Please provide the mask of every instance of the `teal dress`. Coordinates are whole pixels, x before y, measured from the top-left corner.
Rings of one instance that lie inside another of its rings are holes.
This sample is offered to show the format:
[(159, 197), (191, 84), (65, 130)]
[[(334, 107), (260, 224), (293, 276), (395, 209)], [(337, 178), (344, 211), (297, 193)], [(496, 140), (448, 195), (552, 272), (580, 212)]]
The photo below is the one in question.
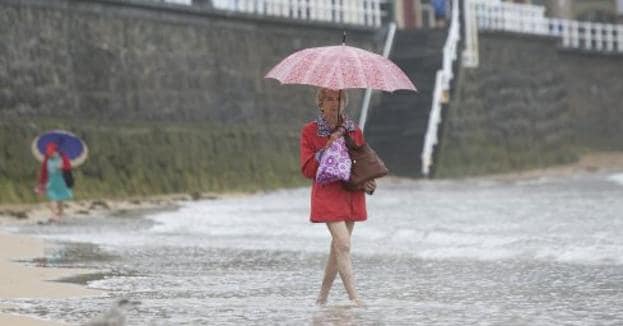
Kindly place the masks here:
[(48, 159), (47, 164), (48, 180), (46, 185), (47, 195), (48, 199), (52, 201), (61, 201), (71, 199), (73, 196), (72, 190), (68, 188), (64, 180), (62, 173), (62, 161), (61, 157), (57, 155)]

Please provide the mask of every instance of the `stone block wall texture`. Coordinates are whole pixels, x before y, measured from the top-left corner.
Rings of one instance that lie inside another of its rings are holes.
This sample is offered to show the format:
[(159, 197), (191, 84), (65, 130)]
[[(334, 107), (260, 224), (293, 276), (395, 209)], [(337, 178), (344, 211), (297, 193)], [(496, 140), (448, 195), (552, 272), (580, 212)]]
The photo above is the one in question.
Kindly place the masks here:
[[(0, 0), (0, 202), (33, 201), (32, 188), (36, 178), (36, 164), (29, 153), (30, 142), (38, 133), (51, 128), (71, 129), (89, 141), (92, 158), (77, 171), (77, 193), (88, 197), (194, 191), (261, 189), (305, 183), (298, 171), (298, 134), (301, 126), (317, 114), (312, 86), (282, 86), (276, 81), (262, 78), (270, 68), (295, 50), (315, 46), (341, 44), (343, 30), (347, 30), (349, 44), (378, 52), (382, 44), (384, 31), (315, 23), (296, 23), (282, 19), (261, 19), (251, 16), (229, 14), (202, 7), (188, 7), (153, 3), (148, 1), (90, 0)], [(351, 94), (350, 114), (357, 118), (363, 92), (355, 91)], [(244, 168), (232, 162), (244, 162)]]
[[(315, 24), (289, 24), (282, 21), (229, 16), (204, 9), (193, 9), (182, 6), (129, 6), (134, 2), (112, 1), (31, 0), (17, 1), (1, 0), (0, 5), (0, 50), (1, 70), (0, 117), (63, 117), (171, 121), (217, 120), (226, 123), (251, 122), (282, 123), (286, 115), (293, 123), (309, 116), (308, 108), (313, 104), (310, 87), (279, 87), (277, 82), (263, 79), (264, 74), (281, 59), (296, 50), (308, 47), (341, 43), (343, 27)], [(348, 43), (376, 51), (379, 47), (375, 30), (348, 28)]]
[(623, 150), (623, 68), (623, 56), (586, 53), (575, 50), (562, 50), (555, 39), (529, 37), (503, 33), (481, 33), (479, 37), (480, 65), (477, 69), (461, 68), (451, 102), (445, 113), (445, 122), (435, 174), (442, 177), (504, 172), (570, 162), (577, 159), (578, 155), (588, 151), (611, 150)]

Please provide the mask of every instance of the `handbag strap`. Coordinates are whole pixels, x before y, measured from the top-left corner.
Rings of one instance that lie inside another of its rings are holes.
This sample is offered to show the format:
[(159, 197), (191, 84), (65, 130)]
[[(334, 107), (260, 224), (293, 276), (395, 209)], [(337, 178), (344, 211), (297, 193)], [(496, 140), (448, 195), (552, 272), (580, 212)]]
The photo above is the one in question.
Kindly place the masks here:
[(359, 148), (359, 147), (349, 134), (350, 134), (350, 132), (346, 131), (343, 136), (345, 141), (345, 143), (348, 149), (354, 150)]

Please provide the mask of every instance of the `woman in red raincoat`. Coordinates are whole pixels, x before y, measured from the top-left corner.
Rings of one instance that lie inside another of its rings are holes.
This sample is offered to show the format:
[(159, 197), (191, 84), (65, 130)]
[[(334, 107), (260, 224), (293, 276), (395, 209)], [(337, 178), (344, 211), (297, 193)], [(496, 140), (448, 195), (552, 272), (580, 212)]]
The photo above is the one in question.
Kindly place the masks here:
[[(300, 143), (300, 167), (304, 176), (313, 180), (311, 195), (311, 207), (310, 220), (314, 223), (326, 223), (332, 237), (330, 252), (317, 304), (325, 304), (334, 280), (338, 271), (350, 299), (355, 305), (361, 305), (361, 301), (355, 289), (352, 271), (352, 264), (350, 251), (351, 237), (355, 222), (365, 221), (367, 216), (364, 191), (347, 191), (339, 181), (322, 185), (315, 182), (316, 173), (324, 150), (334, 141), (348, 132), (351, 138), (359, 144), (364, 144), (364, 139), (361, 130), (349, 119), (345, 117), (338, 119), (338, 113), (343, 111), (347, 101), (345, 92), (321, 88), (317, 93), (316, 100), (320, 113), (316, 120), (308, 123), (302, 128)], [(365, 183), (365, 191), (370, 192), (374, 191), (376, 185), (374, 181)], [(339, 120), (343, 122), (338, 125)]]

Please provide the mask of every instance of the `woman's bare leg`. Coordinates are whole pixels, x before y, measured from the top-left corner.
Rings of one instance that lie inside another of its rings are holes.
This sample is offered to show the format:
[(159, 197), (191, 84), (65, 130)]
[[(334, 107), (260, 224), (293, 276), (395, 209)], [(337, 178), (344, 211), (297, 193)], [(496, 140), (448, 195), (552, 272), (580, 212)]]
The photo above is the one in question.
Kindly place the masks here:
[(62, 201), (58, 201), (57, 203), (58, 207), (58, 215), (57, 217), (59, 221), (62, 219), (64, 211), (62, 210), (64, 210), (63, 206), (64, 206)]
[[(338, 271), (337, 266), (337, 259), (334, 247), (334, 240), (331, 241), (330, 254), (326, 266), (323, 280), (320, 293), (318, 298), (316, 302), (318, 304), (326, 304), (328, 296), (333, 283)], [(354, 222), (345, 222), (350, 236), (352, 233), (354, 226)]]
[(61, 217), (62, 211), (62, 204), (58, 201), (52, 201), (50, 202), (49, 203), (49, 207), (52, 213), (52, 218), (50, 218), (50, 221), (55, 222), (59, 222)]
[(345, 222), (329, 222), (327, 225), (331, 233), (333, 239), (332, 243), (332, 247), (335, 257), (336, 266), (345, 288), (349, 296), (349, 299), (357, 304), (361, 304), (354, 285), (354, 281), (352, 273), (352, 264), (350, 252), (351, 239), (351, 235)]
[(52, 221), (56, 219), (57, 212), (56, 211), (56, 202), (54, 201), (49, 201), (48, 203), (48, 207), (50, 210), (52, 217), (48, 220)]

